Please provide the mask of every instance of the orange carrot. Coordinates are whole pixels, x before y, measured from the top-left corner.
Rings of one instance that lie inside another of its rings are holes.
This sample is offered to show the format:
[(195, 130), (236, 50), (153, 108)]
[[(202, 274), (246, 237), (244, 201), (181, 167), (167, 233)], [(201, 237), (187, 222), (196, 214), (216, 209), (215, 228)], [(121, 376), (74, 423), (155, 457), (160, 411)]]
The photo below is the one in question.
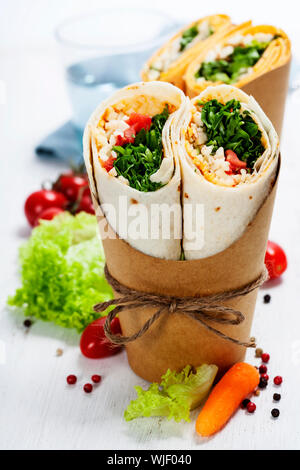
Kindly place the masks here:
[(246, 363), (238, 363), (231, 367), (213, 389), (208, 398), (196, 421), (196, 432), (203, 436), (209, 436), (219, 431), (226, 423), (239, 406), (244, 398), (256, 388), (259, 382), (259, 373), (253, 366)]

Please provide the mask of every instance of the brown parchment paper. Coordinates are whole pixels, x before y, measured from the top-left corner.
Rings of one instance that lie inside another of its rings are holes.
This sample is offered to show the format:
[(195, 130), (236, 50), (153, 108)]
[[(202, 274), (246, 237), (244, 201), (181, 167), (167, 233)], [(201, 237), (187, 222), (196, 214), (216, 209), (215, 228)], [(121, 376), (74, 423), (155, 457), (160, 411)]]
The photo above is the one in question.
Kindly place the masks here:
[[(242, 236), (226, 250), (213, 256), (201, 260), (181, 261), (172, 261), (154, 258), (134, 249), (127, 243), (117, 237), (103, 217), (98, 203), (94, 200), (108, 268), (112, 276), (129, 288), (149, 293), (164, 294), (180, 297), (185, 296), (203, 296), (241, 287), (256, 279), (262, 272), (278, 177), (270, 194)], [(136, 374), (149, 381), (158, 381), (168, 368), (178, 371), (188, 364), (195, 366), (205, 363), (218, 365), (220, 375), (235, 363), (244, 359), (246, 349), (221, 338), (211, 332), (194, 320), (183, 315), (166, 313), (140, 338), (126, 346), (129, 364)], [(249, 340), (257, 293), (256, 291), (244, 296), (223, 303), (243, 312), (246, 320), (238, 326), (211, 324), (226, 334), (242, 341)], [(123, 334), (129, 336), (138, 331), (156, 310), (146, 308), (137, 310), (123, 311), (120, 315), (120, 321)], [(112, 237), (104, 236), (108, 231)]]
[[(291, 63), (291, 58), (287, 63), (281, 66), (263, 74), (241, 87), (241, 89), (249, 95), (252, 95), (257, 101), (274, 126), (279, 136), (281, 135), (286, 99), (288, 91), (290, 67)], [(196, 95), (195, 91), (187, 85), (186, 91), (186, 95), (192, 98)]]

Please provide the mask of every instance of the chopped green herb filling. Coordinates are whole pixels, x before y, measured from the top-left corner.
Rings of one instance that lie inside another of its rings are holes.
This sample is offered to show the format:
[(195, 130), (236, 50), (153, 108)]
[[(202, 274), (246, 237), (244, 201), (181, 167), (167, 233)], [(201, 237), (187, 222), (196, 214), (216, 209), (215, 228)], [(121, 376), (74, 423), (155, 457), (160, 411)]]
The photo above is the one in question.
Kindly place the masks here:
[(235, 47), (233, 53), (225, 59), (220, 59), (212, 62), (202, 63), (201, 67), (195, 75), (196, 78), (203, 77), (209, 81), (221, 81), (228, 84), (231, 84), (236, 82), (242, 74), (246, 72), (248, 68), (254, 66), (258, 61), (271, 42), (260, 43), (254, 40), (249, 46), (239, 46)]
[(201, 116), (207, 136), (206, 146), (213, 146), (213, 152), (216, 152), (219, 147), (223, 147), (225, 151), (230, 150), (234, 151), (237, 155), (239, 159), (246, 162), (248, 168), (253, 168), (256, 161), (263, 153), (265, 150), (261, 142), (262, 133), (248, 111), (240, 112), (241, 105), (239, 101), (233, 99), (229, 101), (224, 105), (215, 99), (204, 103), (199, 100), (198, 104), (203, 106)]
[(123, 146), (114, 146), (113, 149), (117, 154), (117, 158), (114, 162), (114, 166), (119, 176), (122, 176), (128, 180), (131, 187), (144, 192), (155, 191), (164, 185), (156, 182), (151, 182), (150, 177), (153, 174), (160, 168), (163, 156), (162, 135), (163, 128), (169, 116), (169, 110), (167, 104), (162, 112), (152, 117), (151, 127), (148, 132), (144, 129), (138, 132), (133, 143), (126, 144)]
[(183, 32), (180, 43), (180, 52), (184, 50), (191, 41), (197, 36), (199, 31), (198, 30), (197, 26), (195, 25)]

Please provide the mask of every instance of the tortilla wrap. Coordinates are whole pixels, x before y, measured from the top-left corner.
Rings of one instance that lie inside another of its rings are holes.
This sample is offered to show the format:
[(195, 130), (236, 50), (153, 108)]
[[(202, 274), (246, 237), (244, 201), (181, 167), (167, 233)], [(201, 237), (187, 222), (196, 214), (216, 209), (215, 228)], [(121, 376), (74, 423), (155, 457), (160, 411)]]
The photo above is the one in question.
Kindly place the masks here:
[[(184, 81), (183, 76), (185, 71), (188, 66), (203, 50), (208, 48), (229, 29), (232, 27), (230, 18), (226, 15), (211, 15), (200, 19), (184, 27), (151, 57), (145, 65), (141, 73), (142, 80), (146, 81), (153, 80), (159, 80), (169, 82), (184, 90)], [(195, 38), (186, 46), (184, 50), (180, 51), (180, 41), (184, 33), (194, 27), (198, 28), (201, 35)], [(207, 33), (214, 32), (207, 36), (206, 28), (210, 28)], [(156, 67), (157, 63), (161, 69), (159, 72)], [(155, 75), (153, 77), (153, 70)]]
[(250, 21), (234, 27), (226, 34), (216, 40), (212, 45), (210, 44), (190, 63), (186, 70), (185, 76), (186, 90), (187, 95), (191, 98), (200, 94), (203, 90), (209, 86), (214, 86), (219, 85), (222, 81), (211, 81), (199, 78), (195, 76), (204, 62), (209, 61), (210, 54), (218, 53), (226, 48), (235, 44), (235, 38), (238, 44), (239, 39), (243, 40), (243, 38), (256, 35), (272, 35), (274, 39), (272, 39), (260, 58), (250, 70), (252, 71), (231, 84), (239, 88), (242, 88), (262, 75), (286, 64), (290, 61), (291, 55), (291, 44), (289, 38), (283, 30), (270, 25), (262, 25), (252, 26)]
[[(168, 83), (157, 82), (144, 83), (140, 82), (126, 87), (118, 91), (111, 97), (100, 104), (90, 118), (85, 129), (83, 139), (84, 158), (92, 194), (101, 208), (109, 224), (116, 234), (125, 240), (134, 248), (154, 257), (178, 260), (181, 254), (182, 218), (180, 199), (180, 167), (177, 159), (174, 155), (170, 140), (170, 130), (186, 106), (187, 99), (179, 89)], [(108, 122), (112, 125), (121, 114), (138, 113), (152, 117), (163, 111), (166, 104), (171, 111), (162, 131), (163, 156), (160, 167), (156, 174), (157, 180), (164, 185), (160, 189), (146, 192), (137, 190), (116, 174), (112, 177), (100, 162), (99, 155), (105, 146), (101, 144), (101, 139), (106, 138), (104, 129)], [(170, 220), (166, 220), (159, 211), (157, 204), (165, 204), (169, 208), (174, 206), (174, 211), (170, 215)], [(110, 114), (116, 118), (109, 121)]]
[[(239, 239), (253, 219), (271, 191), (275, 178), (278, 165), (279, 145), (278, 137), (272, 124), (253, 97), (234, 87), (226, 85), (218, 85), (206, 89), (197, 97), (192, 100), (182, 119), (181, 126), (172, 129), (172, 141), (175, 154), (180, 161), (182, 174), (183, 235), (183, 246), (185, 259), (189, 260), (209, 257), (225, 250)], [(192, 117), (192, 112), (199, 100), (205, 102), (215, 99), (224, 104), (233, 99), (238, 100), (241, 104), (241, 110), (249, 112), (261, 132), (265, 150), (255, 163), (252, 175), (245, 175), (247, 181), (231, 186), (226, 186), (227, 177), (220, 182), (215, 179), (213, 172), (199, 170), (192, 159), (187, 150), (188, 130)], [(195, 216), (197, 207), (201, 209), (202, 224)]]

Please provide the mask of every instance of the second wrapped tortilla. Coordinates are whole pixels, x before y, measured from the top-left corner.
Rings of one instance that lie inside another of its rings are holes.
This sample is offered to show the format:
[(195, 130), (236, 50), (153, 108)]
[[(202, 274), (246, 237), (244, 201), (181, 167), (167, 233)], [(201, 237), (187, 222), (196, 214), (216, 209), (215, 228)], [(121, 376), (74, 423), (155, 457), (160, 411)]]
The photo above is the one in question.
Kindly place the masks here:
[(274, 183), (278, 164), (279, 144), (277, 135), (271, 123), (253, 97), (247, 95), (239, 89), (226, 85), (221, 85), (208, 88), (192, 101), (188, 110), (183, 118), (182, 126), (173, 129), (174, 135), (172, 141), (181, 164), (183, 192), (183, 247), (186, 260), (205, 258), (223, 251), (238, 240), (251, 222), (269, 194)]
[(158, 80), (167, 81), (177, 86), (184, 90), (184, 80), (183, 76), (186, 69), (189, 65), (203, 50), (211, 45), (227, 31), (232, 28), (230, 18), (226, 15), (218, 14), (201, 18), (186, 26), (175, 35), (150, 58), (145, 65), (141, 73), (143, 81)]

